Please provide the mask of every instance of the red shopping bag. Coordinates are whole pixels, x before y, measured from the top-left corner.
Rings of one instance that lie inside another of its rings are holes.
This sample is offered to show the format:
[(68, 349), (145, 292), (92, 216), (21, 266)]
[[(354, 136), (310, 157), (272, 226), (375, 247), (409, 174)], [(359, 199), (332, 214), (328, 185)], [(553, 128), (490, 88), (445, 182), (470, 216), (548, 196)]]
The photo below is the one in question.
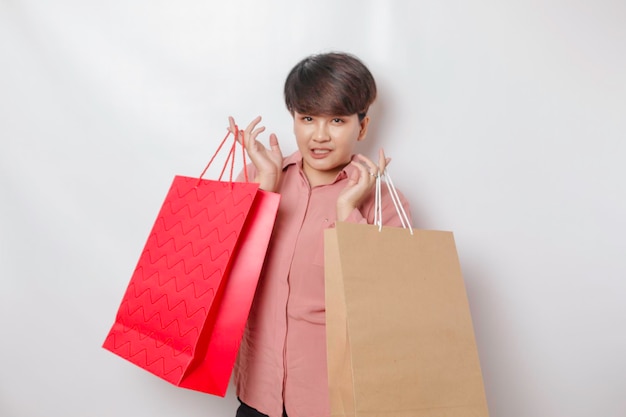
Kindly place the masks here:
[[(257, 184), (246, 182), (232, 182), (232, 169), (234, 162), (235, 138), (228, 158), (231, 164), (231, 181), (221, 181), (224, 169), (218, 181), (206, 180), (199, 178), (176, 176), (161, 208), (122, 300), (114, 323), (102, 347), (177, 386), (221, 396), (225, 395), (269, 242), (278, 208), (280, 195), (259, 190)], [(228, 134), (218, 149), (217, 154), (228, 137)]]

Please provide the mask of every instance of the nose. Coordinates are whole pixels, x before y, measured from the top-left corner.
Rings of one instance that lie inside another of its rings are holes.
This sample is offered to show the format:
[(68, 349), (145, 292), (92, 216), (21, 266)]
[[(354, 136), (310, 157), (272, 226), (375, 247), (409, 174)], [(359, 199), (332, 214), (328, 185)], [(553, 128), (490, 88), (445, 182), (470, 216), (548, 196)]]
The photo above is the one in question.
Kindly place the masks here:
[(330, 136), (328, 127), (327, 123), (321, 121), (315, 125), (315, 130), (313, 136), (313, 140), (317, 142), (325, 142), (329, 140), (330, 140)]

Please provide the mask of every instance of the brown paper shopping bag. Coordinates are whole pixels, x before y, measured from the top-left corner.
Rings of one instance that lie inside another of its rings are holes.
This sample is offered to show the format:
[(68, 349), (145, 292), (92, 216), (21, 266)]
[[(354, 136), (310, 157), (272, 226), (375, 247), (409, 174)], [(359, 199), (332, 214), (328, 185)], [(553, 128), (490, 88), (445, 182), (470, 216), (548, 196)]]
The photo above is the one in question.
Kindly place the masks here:
[(331, 416), (352, 417), (488, 417), (488, 410), (468, 302), (452, 233), (448, 232), (344, 223), (339, 222), (335, 228), (325, 230), (325, 262), (328, 371), (331, 407)]

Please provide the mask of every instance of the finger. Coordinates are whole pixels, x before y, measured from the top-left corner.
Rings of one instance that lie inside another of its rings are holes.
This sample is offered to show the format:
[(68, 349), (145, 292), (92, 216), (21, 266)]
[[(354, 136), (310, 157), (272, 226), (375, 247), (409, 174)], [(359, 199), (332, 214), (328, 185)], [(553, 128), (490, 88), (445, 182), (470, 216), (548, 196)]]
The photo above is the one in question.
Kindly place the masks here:
[(272, 133), (270, 136), (269, 143), (272, 150), (280, 150), (280, 149), (277, 137), (276, 135)]
[(261, 120), (262, 119), (261, 116), (257, 116), (256, 118), (252, 120), (245, 130), (246, 133), (249, 134), (254, 130), (256, 126)]
[(354, 170), (350, 175), (348, 179), (348, 183), (347, 186), (352, 186), (358, 183), (359, 179), (361, 176), (361, 175), (358, 170)]
[(379, 174), (379, 167), (375, 164), (368, 158), (362, 154), (358, 154), (358, 158), (368, 167), (369, 173), (373, 176), (375, 176)]
[(381, 148), (379, 152), (379, 169), (380, 174), (384, 174), (387, 166), (388, 166), (391, 160), (391, 158), (387, 157), (386, 156), (383, 149)]
[(378, 166), (381, 173), (383, 173), (385, 169), (386, 165), (386, 160), (387, 158), (385, 157), (384, 150), (381, 148), (379, 151), (379, 157)]
[(351, 165), (352, 163), (357, 168), (360, 175), (359, 174), (359, 181), (363, 180), (366, 181), (377, 178), (376, 177), (376, 171), (372, 172), (371, 168), (367, 168), (362, 164), (351, 161)]
[(228, 117), (229, 122), (229, 126), (228, 130), (232, 133), (234, 134), (236, 133), (238, 129), (235, 122), (234, 118), (231, 116)]
[(256, 129), (251, 133), (240, 131), (241, 135), (240, 134), (241, 138), (244, 142), (244, 146), (249, 152), (254, 150), (257, 148), (263, 148), (263, 145), (259, 142), (256, 139), (259, 134), (265, 130), (264, 126)]
[(257, 136), (265, 130), (265, 127), (263, 126), (252, 131), (252, 132), (250, 135), (250, 139), (255, 140)]
[(255, 129), (255, 128), (261, 120), (261, 116), (257, 116), (256, 118), (252, 120), (245, 130), (241, 132), (244, 137), (243, 139), (245, 143), (244, 144), (247, 150), (251, 150), (255, 147), (256, 143), (256, 139), (259, 134), (265, 130), (263, 126)]

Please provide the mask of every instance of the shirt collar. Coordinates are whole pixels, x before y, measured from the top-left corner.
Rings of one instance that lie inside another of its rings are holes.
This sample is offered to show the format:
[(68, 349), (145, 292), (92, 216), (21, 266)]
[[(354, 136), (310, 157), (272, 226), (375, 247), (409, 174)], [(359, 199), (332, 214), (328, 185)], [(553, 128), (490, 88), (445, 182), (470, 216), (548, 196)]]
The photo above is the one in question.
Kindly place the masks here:
[[(302, 168), (302, 157), (301, 152), (297, 151), (283, 159), (283, 164), (282, 169), (285, 170), (288, 166), (296, 164), (298, 167), (304, 176)], [(338, 173), (334, 181), (332, 182), (333, 184), (339, 181), (349, 177), (357, 168), (351, 164), (348, 164)], [(352, 155), (351, 161), (356, 161), (356, 155)]]

